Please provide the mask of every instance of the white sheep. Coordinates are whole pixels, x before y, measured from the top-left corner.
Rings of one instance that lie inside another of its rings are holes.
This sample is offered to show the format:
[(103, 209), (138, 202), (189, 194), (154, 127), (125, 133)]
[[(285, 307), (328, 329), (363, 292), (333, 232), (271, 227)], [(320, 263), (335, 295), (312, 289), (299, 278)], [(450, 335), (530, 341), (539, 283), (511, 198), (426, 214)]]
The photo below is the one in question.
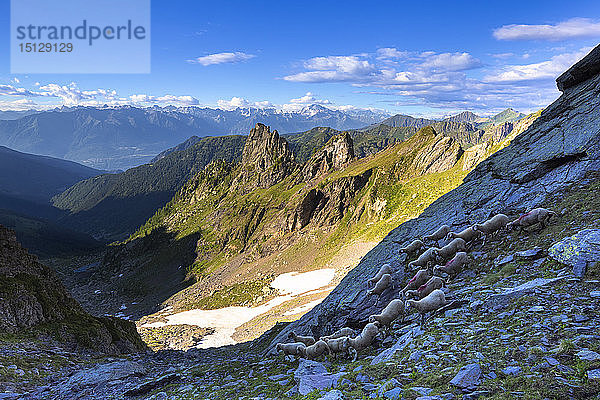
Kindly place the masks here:
[(403, 314), (405, 306), (404, 301), (400, 299), (393, 299), (381, 312), (380, 314), (371, 315), (369, 318), (369, 322), (372, 323), (376, 321), (380, 323), (382, 327), (387, 328), (391, 325), (391, 323)]
[(425, 314), (429, 312), (434, 311), (448, 304), (447, 303), (444, 291), (437, 289), (432, 291), (429, 295), (425, 297), (420, 300), (407, 300), (407, 306), (411, 306), (417, 310), (421, 315), (421, 325), (423, 325), (425, 320)]
[(425, 246), (423, 242), (421, 240), (417, 239), (415, 240), (405, 247), (400, 248), (399, 251), (400, 254), (405, 253), (409, 255), (413, 255), (414, 254), (420, 250)]
[(443, 272), (447, 274), (452, 276), (458, 274), (464, 265), (468, 264), (469, 260), (468, 256), (466, 252), (458, 252), (453, 259), (449, 261), (443, 266), (436, 266), (433, 271), (435, 275), (438, 272)]
[(447, 236), (446, 235), (446, 239), (451, 239), (460, 238), (464, 240), (464, 241), (468, 243), (481, 236), (481, 232), (474, 230), (472, 226), (471, 226), (458, 233), (454, 232), (449, 232)]
[(417, 289), (431, 278), (431, 274), (428, 269), (421, 269), (415, 274), (413, 278), (409, 280), (407, 284), (401, 291), (403, 295), (410, 290)]
[(346, 355), (350, 355), (350, 337), (345, 336), (338, 338), (334, 339), (330, 339), (324, 340), (329, 348), (331, 353), (337, 358), (337, 354), (342, 353)]
[(549, 222), (552, 217), (556, 215), (556, 213), (550, 210), (543, 208), (536, 208), (521, 216), (517, 219), (507, 224), (507, 229), (510, 230), (518, 229), (520, 231), (524, 228), (532, 226), (539, 223), (540, 225), (540, 229), (543, 229)]
[(428, 249), (415, 260), (411, 261), (408, 265), (409, 271), (415, 267), (421, 267), (425, 268), (428, 267), (429, 263), (434, 263), (438, 254), (439, 250), (438, 248), (433, 247)]
[(299, 349), (300, 355), (304, 357), (309, 359), (314, 360), (327, 353), (327, 354), (331, 355), (332, 354), (330, 349), (326, 342), (322, 340), (319, 340), (312, 345), (307, 347), (300, 347)]
[(316, 341), (313, 336), (301, 336), (296, 334), (295, 332), (291, 331), (287, 337), (295, 342), (298, 342), (303, 343), (307, 346), (313, 345)]
[(378, 295), (378, 296), (382, 294), (384, 290), (388, 288), (392, 280), (391, 275), (389, 274), (383, 274), (382, 276), (372, 289), (367, 291), (367, 295)]
[(379, 270), (376, 275), (369, 279), (368, 284), (368, 285), (372, 285), (377, 283), (382, 277), (385, 274), (391, 274), (392, 270), (390, 264), (384, 264)]
[(354, 353), (353, 362), (357, 360), (358, 352), (368, 347), (373, 341), (379, 332), (378, 322), (367, 323), (363, 329), (361, 333), (355, 338), (350, 338), (350, 343), (349, 341), (351, 347), (350, 351)]
[(436, 242), (444, 238), (449, 233), (451, 229), (449, 225), (442, 225), (433, 233), (429, 235), (424, 236), (423, 239), (424, 242)]
[(299, 356), (302, 355), (302, 350), (307, 346), (303, 343), (298, 342), (300, 343), (278, 343), (276, 346), (276, 351), (278, 352), (282, 351), (285, 355)]
[(482, 233), (485, 235), (490, 235), (506, 227), (506, 226), (510, 221), (509, 217), (504, 214), (498, 214), (481, 224), (474, 224), (473, 229)]
[(446, 259), (453, 258), (457, 252), (466, 250), (466, 241), (461, 238), (455, 238), (449, 243), (445, 246), (439, 249), (438, 254), (438, 259), (444, 260)]
[(406, 297), (410, 299), (414, 299), (419, 300), (427, 296), (432, 292), (437, 289), (443, 288), (446, 284), (445, 280), (440, 277), (434, 276), (428, 280), (425, 284), (421, 285), (417, 290), (411, 290), (406, 292)]
[(326, 336), (323, 336), (319, 339), (326, 341), (331, 339), (335, 339), (346, 336), (351, 337), (352, 337), (356, 336), (356, 332), (351, 328), (347, 327), (343, 327), (334, 333), (330, 335)]

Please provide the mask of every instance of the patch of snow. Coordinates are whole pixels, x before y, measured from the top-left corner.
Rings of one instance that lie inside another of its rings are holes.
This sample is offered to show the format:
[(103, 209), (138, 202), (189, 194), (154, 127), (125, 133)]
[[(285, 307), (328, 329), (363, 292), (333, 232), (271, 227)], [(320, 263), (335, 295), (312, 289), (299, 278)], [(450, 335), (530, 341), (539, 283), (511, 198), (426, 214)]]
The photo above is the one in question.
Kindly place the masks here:
[[(323, 269), (304, 273), (293, 272), (279, 275), (270, 285), (279, 291), (281, 295), (260, 306), (252, 307), (243, 307), (235, 306), (212, 310), (195, 309), (166, 316), (167, 322), (158, 322), (145, 324), (141, 327), (161, 327), (167, 325), (173, 325), (186, 324), (215, 329), (214, 333), (205, 337), (197, 347), (202, 348), (217, 347), (237, 343), (232, 337), (238, 327), (282, 304), (302, 294), (316, 290), (328, 285), (334, 279), (335, 269)], [(308, 304), (300, 306), (293, 310), (295, 314), (314, 307), (316, 300)], [(304, 309), (300, 311), (295, 311), (300, 308)]]

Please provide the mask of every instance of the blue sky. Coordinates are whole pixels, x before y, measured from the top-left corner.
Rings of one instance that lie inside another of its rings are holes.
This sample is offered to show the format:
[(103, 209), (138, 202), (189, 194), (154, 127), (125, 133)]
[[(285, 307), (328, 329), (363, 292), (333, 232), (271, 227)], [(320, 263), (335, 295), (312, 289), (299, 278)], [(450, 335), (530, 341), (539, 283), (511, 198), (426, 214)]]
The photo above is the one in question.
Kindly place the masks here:
[(61, 105), (131, 104), (138, 105), (196, 105), (229, 108), (240, 106), (275, 107), (292, 111), (309, 104), (320, 104), (333, 108), (371, 108), (422, 116), (441, 116), (464, 110), (487, 114), (509, 107), (524, 111), (532, 111), (546, 106), (558, 96), (554, 81), (555, 77), (600, 42), (600, 1), (426, 1), (412, 2), (390, 1), (369, 2), (347, 1), (152, 1), (152, 62), (150, 74), (51, 74), (11, 75), (9, 53), (9, 1), (3, 0), (0, 12), (0, 25), (8, 27), (0, 31), (0, 109), (40, 108)]

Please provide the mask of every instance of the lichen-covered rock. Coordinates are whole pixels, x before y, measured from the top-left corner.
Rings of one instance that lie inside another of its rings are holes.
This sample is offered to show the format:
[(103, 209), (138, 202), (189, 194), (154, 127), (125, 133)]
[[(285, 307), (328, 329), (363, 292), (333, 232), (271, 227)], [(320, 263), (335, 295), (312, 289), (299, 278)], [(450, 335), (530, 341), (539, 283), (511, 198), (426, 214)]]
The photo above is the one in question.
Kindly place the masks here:
[(481, 366), (477, 363), (473, 363), (462, 367), (454, 378), (449, 382), (453, 385), (463, 389), (475, 388), (479, 384), (479, 380), (482, 372)]
[(568, 237), (553, 245), (548, 251), (551, 258), (562, 263), (573, 267), (575, 275), (581, 277), (585, 272), (586, 268), (595, 262), (600, 262), (600, 229), (585, 229), (575, 235)]

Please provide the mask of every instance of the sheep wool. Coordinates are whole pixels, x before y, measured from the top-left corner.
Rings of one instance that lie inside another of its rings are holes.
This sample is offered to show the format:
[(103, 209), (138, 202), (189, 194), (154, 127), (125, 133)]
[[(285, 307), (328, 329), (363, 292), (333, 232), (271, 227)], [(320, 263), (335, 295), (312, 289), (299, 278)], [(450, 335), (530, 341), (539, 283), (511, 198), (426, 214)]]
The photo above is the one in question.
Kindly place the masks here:
[(448, 259), (453, 257), (458, 251), (462, 251), (466, 250), (466, 241), (461, 238), (455, 238), (450, 243), (438, 250), (438, 257), (441, 259)]
[(429, 235), (427, 235), (423, 237), (423, 241), (436, 241), (443, 239), (449, 233), (451, 229), (449, 225), (442, 225), (433, 233)]
[(394, 299), (384, 308), (380, 314), (373, 315), (369, 317), (369, 322), (373, 322), (377, 321), (383, 326), (388, 326), (401, 315), (404, 311), (405, 306), (403, 301), (399, 299)]
[(428, 295), (420, 300), (407, 300), (407, 305), (411, 306), (416, 309), (419, 313), (424, 314), (428, 312), (434, 311), (442, 307), (447, 304), (444, 292), (440, 289), (434, 290)]
[(375, 287), (367, 292), (367, 295), (381, 295), (386, 288), (390, 285), (392, 279), (390, 274), (384, 274), (375, 285)]
[(425, 283), (429, 279), (432, 277), (427, 269), (420, 269), (401, 291), (404, 295), (407, 291), (411, 290), (416, 289)]
[(292, 331), (292, 332), (289, 333), (288, 337), (295, 342), (298, 342), (303, 343), (307, 346), (313, 345), (316, 341), (313, 336), (301, 336)]
[(319, 340), (312, 345), (307, 347), (300, 348), (301, 355), (306, 358), (314, 360), (327, 353), (331, 355), (331, 351), (329, 347), (325, 341)]
[(376, 283), (381, 279), (384, 274), (391, 274), (392, 272), (391, 266), (388, 264), (384, 264), (379, 270), (377, 274), (368, 281), (369, 284), (374, 284)]
[(351, 328), (347, 327), (343, 327), (331, 335), (321, 337), (321, 339), (327, 341), (327, 340), (340, 338), (345, 336), (352, 337), (356, 336), (356, 332)]

